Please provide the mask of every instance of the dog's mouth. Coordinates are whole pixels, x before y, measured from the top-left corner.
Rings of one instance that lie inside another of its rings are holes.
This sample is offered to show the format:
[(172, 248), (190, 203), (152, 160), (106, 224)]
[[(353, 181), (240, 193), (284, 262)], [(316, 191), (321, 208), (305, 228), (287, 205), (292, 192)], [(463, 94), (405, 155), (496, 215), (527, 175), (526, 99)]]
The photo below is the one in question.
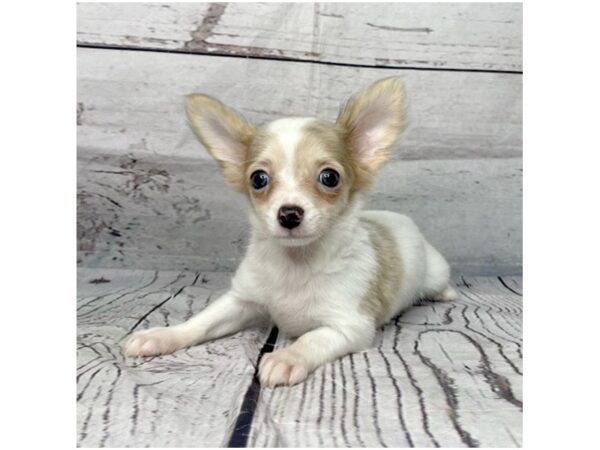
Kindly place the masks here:
[(295, 230), (290, 230), (284, 235), (279, 235), (275, 236), (275, 237), (279, 243), (285, 246), (299, 246), (306, 245), (312, 242), (319, 237), (315, 234), (307, 234), (301, 233)]

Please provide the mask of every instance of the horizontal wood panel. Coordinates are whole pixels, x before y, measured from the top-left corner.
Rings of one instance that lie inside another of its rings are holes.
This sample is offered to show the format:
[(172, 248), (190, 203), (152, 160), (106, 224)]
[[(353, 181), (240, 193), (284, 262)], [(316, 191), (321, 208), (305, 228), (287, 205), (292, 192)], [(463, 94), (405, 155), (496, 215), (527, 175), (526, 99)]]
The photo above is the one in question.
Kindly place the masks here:
[[(243, 255), (248, 234), (247, 203), (243, 196), (234, 192), (226, 185), (213, 161), (156, 156), (141, 152), (119, 156), (83, 152), (78, 159), (78, 258), (81, 267), (133, 267), (151, 269), (234, 270)], [(456, 274), (515, 274), (521, 271), (522, 220), (521, 209), (522, 164), (520, 158), (508, 159), (453, 160), (437, 161), (394, 161), (383, 169), (367, 201), (368, 209), (385, 209), (410, 215), (421, 228), (429, 240), (448, 258)]]
[(216, 447), (226, 446), (244, 395), (252, 379), (256, 360), (267, 335), (267, 329), (250, 329), (227, 338), (157, 358), (144, 359), (124, 358), (120, 352), (120, 341), (137, 325), (136, 330), (180, 323), (204, 308), (227, 284), (228, 274), (163, 271), (114, 270), (106, 269), (78, 269), (77, 360), (77, 439), (79, 447), (185, 447), (197, 445)]
[(236, 108), (255, 123), (263, 123), (284, 116), (317, 116), (335, 121), (341, 103), (354, 93), (376, 80), (391, 75), (403, 76), (406, 84), (408, 99), (408, 127), (396, 157), (404, 159), (431, 159), (520, 157), (522, 150), (522, 81), (521, 75), (486, 73), (440, 72), (348, 68), (278, 61), (251, 60), (223, 57), (93, 49), (78, 49), (78, 144), (81, 152), (96, 152), (122, 154), (130, 152), (176, 156), (209, 158), (188, 128), (183, 108), (183, 96), (195, 91), (209, 93)]
[(77, 17), (77, 39), (79, 44), (168, 50), (186, 52), (212, 53), (275, 58), (282, 58), (387, 67), (443, 68), (477, 70), (520, 71), (522, 67), (522, 7), (519, 3), (231, 3), (79, 3)]

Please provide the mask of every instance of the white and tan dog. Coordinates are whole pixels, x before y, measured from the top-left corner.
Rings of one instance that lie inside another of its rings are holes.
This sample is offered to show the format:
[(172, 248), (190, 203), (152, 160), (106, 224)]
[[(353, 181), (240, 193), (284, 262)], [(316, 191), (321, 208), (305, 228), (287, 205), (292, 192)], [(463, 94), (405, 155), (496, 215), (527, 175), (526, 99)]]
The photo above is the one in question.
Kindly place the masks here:
[(361, 197), (387, 159), (404, 126), (404, 89), (399, 78), (387, 78), (377, 82), (347, 102), (335, 123), (314, 118), (285, 118), (254, 128), (238, 113), (215, 99), (201, 94), (193, 94), (187, 97), (187, 114), (194, 132), (219, 164), (226, 179), (234, 188), (247, 196), (250, 203), (251, 236), (247, 252), (232, 280), (231, 289), (193, 318), (177, 326), (151, 329), (135, 333), (124, 345), (124, 354), (130, 356), (149, 356), (167, 353), (236, 332), (267, 315), (286, 335), (299, 337), (292, 345), (265, 355), (258, 370), (263, 385), (292, 385), (302, 381), (317, 367), (349, 353), (366, 349), (371, 345), (377, 328), (421, 298), (449, 301), (457, 296), (449, 284), (449, 266), (442, 256), (428, 243), (410, 218), (391, 212), (361, 210)]

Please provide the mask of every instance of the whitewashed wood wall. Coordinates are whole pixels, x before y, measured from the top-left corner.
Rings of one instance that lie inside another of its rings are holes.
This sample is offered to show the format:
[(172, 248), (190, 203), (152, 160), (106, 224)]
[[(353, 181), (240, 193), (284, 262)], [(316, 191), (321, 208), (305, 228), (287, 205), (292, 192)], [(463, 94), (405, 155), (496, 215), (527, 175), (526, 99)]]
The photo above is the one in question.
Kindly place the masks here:
[(392, 75), (404, 76), (409, 98), (410, 125), (393, 162), (386, 167), (373, 190), (368, 207), (394, 210), (412, 215), (434, 245), (448, 257), (456, 274), (492, 275), (521, 273), (522, 215), (522, 4), (512, 3), (409, 4), (303, 3), (181, 3), (164, 4), (90, 3), (78, 5), (78, 115), (78, 266), (85, 267), (228, 271), (234, 268), (242, 253), (247, 229), (244, 199), (226, 188), (212, 161), (188, 129), (183, 109), (183, 96), (191, 92), (208, 92), (237, 108), (253, 122), (262, 122), (286, 115), (315, 115), (334, 120), (340, 103), (352, 93), (379, 78)]

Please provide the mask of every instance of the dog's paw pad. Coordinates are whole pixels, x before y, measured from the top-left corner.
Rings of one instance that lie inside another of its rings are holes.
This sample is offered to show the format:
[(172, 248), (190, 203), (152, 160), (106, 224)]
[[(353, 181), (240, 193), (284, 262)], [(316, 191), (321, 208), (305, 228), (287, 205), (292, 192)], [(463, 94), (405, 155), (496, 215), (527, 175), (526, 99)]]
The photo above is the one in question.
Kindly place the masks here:
[(181, 348), (178, 337), (175, 331), (165, 327), (161, 327), (137, 332), (130, 337), (123, 345), (122, 351), (125, 356), (136, 357), (144, 357), (157, 355), (171, 353)]
[(261, 361), (259, 372), (259, 377), (262, 385), (270, 387), (274, 387), (280, 385), (286, 385), (290, 386), (304, 381), (308, 375), (308, 371), (304, 363), (295, 355), (285, 349), (281, 349), (271, 353), (265, 354)]

